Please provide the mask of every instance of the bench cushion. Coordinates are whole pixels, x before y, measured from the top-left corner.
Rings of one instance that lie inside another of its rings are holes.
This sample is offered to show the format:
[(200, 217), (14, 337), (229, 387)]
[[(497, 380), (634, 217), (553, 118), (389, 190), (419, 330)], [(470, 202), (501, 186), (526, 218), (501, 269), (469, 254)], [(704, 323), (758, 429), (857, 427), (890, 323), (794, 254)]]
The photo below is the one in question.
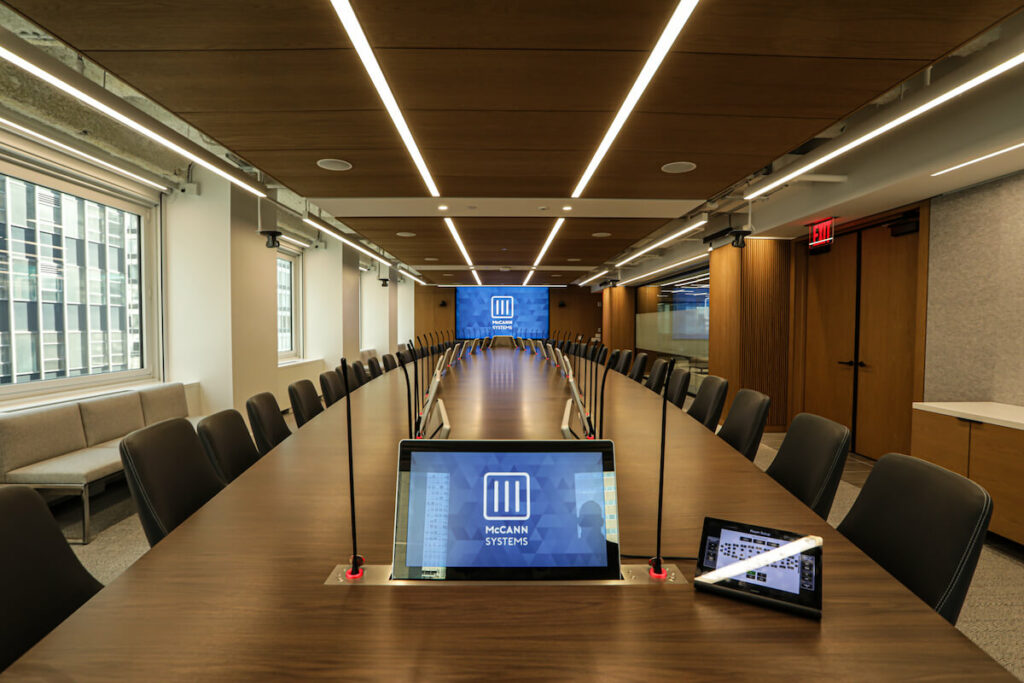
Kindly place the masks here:
[(127, 392), (83, 401), (79, 403), (88, 446), (94, 446), (101, 443), (122, 437), (135, 430), (145, 426), (139, 394), (135, 392)]
[(87, 444), (79, 404), (72, 403), (0, 415), (0, 477), (13, 470), (56, 456), (86, 448)]
[(188, 417), (188, 409), (184, 386), (180, 383), (171, 383), (139, 391), (146, 426), (168, 419)]
[(118, 448), (118, 440), (101, 446), (79, 450), (25, 466), (7, 473), (7, 482), (13, 484), (30, 484), (34, 485), (57, 484), (87, 484), (122, 470), (122, 465)]

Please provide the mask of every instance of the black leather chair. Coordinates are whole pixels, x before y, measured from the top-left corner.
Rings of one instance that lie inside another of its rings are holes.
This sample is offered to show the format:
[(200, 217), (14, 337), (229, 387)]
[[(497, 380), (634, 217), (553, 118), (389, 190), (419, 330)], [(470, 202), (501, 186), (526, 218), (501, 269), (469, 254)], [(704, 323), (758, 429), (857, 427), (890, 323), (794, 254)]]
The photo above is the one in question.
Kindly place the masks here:
[(956, 623), (977, 564), (992, 512), (992, 499), (986, 490), (973, 481), (933, 464), (905, 455), (891, 453), (880, 458), (873, 468), (852, 508), (837, 528), (840, 532), (952, 624)]
[(677, 367), (673, 371), (671, 376), (668, 381), (668, 385), (667, 390), (668, 400), (681, 409), (684, 405), (690, 380), (690, 371)]
[(381, 376), (383, 373), (380, 363), (376, 357), (371, 357), (367, 362), (370, 379), (374, 379)]
[(659, 358), (654, 361), (645, 386), (656, 393), (660, 393), (664, 385), (665, 377), (667, 371), (668, 361), (662, 358)]
[[(70, 548), (54, 518), (40, 494), (31, 488), (22, 486), (0, 486), (0, 548), (3, 552), (0, 567), (0, 671), (4, 670), (99, 591), (103, 586), (83, 566)], [(43, 679), (50, 674), (38, 669), (33, 674)]]
[(200, 421), (197, 427), (197, 433), (202, 446), (219, 477), (226, 484), (230, 483), (259, 459), (259, 454), (240, 413), (232, 409), (228, 409), (209, 416)]
[(275, 447), (291, 434), (290, 430), (285, 422), (275, 398), (270, 392), (264, 392), (247, 399), (246, 408), (249, 421), (258, 450), (261, 456), (265, 454)]
[(735, 397), (718, 435), (749, 460), (754, 460), (761, 440), (768, 415), (770, 399), (767, 395), (750, 389), (740, 389)]
[(631, 366), (633, 352), (629, 349), (625, 349), (621, 354), (618, 365), (613, 369), (622, 374), (627, 374)]
[(382, 359), (383, 363), (384, 372), (389, 372), (397, 368), (398, 364), (396, 359), (394, 355), (390, 354), (385, 354)]
[(822, 518), (827, 519), (841, 478), (851, 443), (850, 430), (841, 424), (813, 414), (801, 413), (794, 418), (774, 460), (767, 470), (767, 474), (780, 483)]
[(296, 424), (300, 428), (315, 416), (323, 412), (323, 406), (314, 386), (311, 381), (303, 379), (292, 383), (288, 387), (289, 398)]
[(323, 398), (327, 408), (345, 397), (345, 390), (343, 382), (337, 371), (328, 371), (320, 374), (319, 381)]
[(636, 359), (628, 375), (629, 378), (639, 383), (643, 382), (643, 378), (647, 363), (648, 354), (644, 352), (636, 354)]
[(607, 365), (611, 370), (615, 370), (618, 366), (621, 353), (620, 349), (613, 349), (607, 359)]
[(357, 386), (362, 386), (369, 382), (370, 378), (369, 374), (363, 365), (361, 361), (354, 361), (350, 366), (354, 378)]
[[(352, 365), (347, 365), (347, 371), (348, 391), (351, 392), (359, 388), (360, 385), (357, 379), (354, 371)], [(342, 383), (343, 389), (345, 385), (345, 376), (342, 372), (342, 366), (340, 365), (335, 368), (335, 371)]]
[(717, 428), (718, 423), (724, 404), (728, 389), (728, 382), (722, 378), (708, 374), (702, 382), (693, 402), (687, 412), (692, 417), (700, 422), (706, 427), (713, 431)]
[(146, 536), (151, 546), (155, 545), (218, 493), (224, 486), (205, 452), (192, 424), (185, 418), (174, 418), (154, 424), (131, 433), (120, 442), (120, 454), (127, 482)]

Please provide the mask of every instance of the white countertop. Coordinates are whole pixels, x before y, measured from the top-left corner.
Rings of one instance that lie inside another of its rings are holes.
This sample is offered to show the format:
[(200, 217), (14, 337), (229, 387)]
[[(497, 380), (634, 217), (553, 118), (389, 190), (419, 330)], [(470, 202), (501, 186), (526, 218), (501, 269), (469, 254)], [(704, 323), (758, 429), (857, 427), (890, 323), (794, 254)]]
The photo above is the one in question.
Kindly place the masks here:
[(912, 407), (917, 410), (921, 410), (1001, 426), (1014, 429), (1024, 430), (1024, 406), (1013, 405), (993, 402), (915, 402)]

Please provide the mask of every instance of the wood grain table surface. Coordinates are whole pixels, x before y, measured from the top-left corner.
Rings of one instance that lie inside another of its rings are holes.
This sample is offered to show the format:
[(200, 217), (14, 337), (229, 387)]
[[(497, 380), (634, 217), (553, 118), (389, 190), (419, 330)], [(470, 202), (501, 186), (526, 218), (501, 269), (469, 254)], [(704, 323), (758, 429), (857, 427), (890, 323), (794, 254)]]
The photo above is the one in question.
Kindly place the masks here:
[[(79, 680), (230, 680), (309, 677), (401, 680), (460, 679), (688, 679), (949, 680), (1010, 679), (1009, 674), (953, 627), (760, 470), (691, 418), (669, 406), (663, 555), (695, 556), (705, 515), (823, 536), (824, 609), (821, 623), (684, 588), (529, 585), (326, 586), (325, 578), (350, 555), (344, 401), (340, 402), (319, 415), (253, 466), (24, 656), (5, 673), (12, 679)], [(483, 350), (454, 365), (440, 388), (452, 423), (451, 438), (556, 439), (568, 390), (557, 370), (539, 356), (513, 349)], [(391, 563), (398, 442), (407, 434), (405, 383), (400, 369), (379, 377), (352, 394), (356, 496), (361, 551), (372, 565)], [(653, 392), (613, 371), (607, 383), (605, 436), (615, 441), (623, 554), (654, 554), (660, 401)], [(691, 578), (693, 561), (677, 562)]]

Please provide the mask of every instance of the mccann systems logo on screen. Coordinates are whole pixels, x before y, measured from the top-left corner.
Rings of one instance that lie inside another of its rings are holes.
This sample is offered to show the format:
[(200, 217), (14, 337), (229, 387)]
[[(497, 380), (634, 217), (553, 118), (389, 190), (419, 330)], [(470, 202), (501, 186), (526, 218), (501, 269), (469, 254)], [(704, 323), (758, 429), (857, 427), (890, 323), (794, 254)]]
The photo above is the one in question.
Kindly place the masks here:
[[(485, 520), (492, 522), (524, 522), (530, 518), (531, 511), (530, 492), (530, 477), (529, 473), (505, 472), (493, 472), (484, 474), (483, 485), (483, 515)], [(529, 530), (527, 524), (484, 524), (484, 546), (524, 547), (529, 545)]]
[(497, 331), (506, 331), (510, 332), (513, 330), (514, 314), (514, 298), (511, 296), (492, 296), (490, 300), (492, 330)]

